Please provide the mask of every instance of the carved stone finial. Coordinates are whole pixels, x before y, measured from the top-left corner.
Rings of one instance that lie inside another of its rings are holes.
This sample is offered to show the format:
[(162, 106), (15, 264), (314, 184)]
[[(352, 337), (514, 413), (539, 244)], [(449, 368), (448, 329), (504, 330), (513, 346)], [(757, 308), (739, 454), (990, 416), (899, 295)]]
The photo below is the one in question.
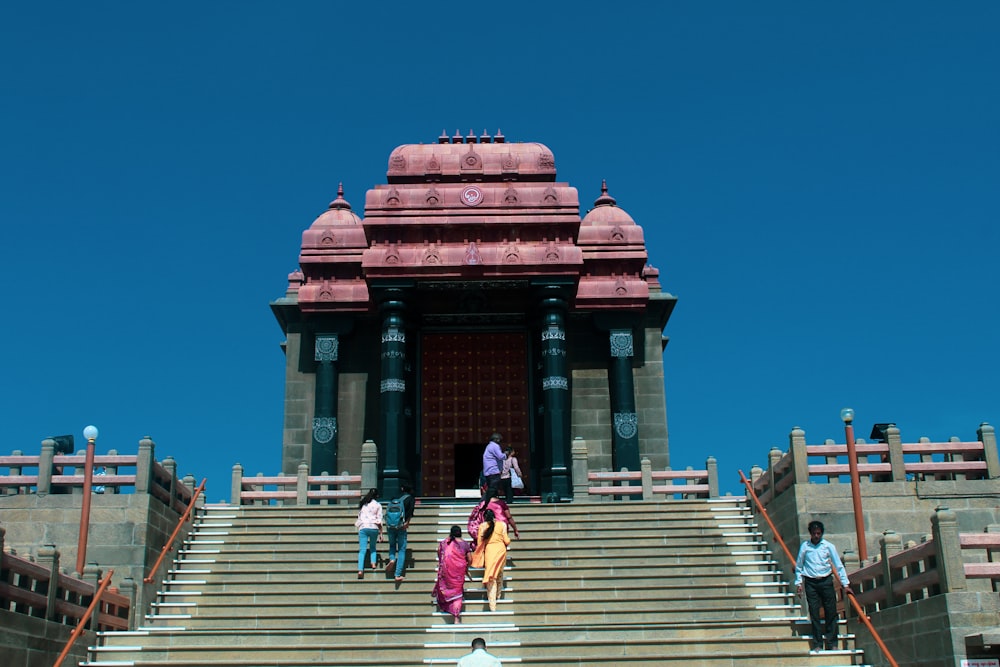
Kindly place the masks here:
[(343, 198), (344, 192), (342, 182), (338, 184), (337, 198), (330, 203), (328, 209), (342, 209), (351, 210), (351, 205)]
[(616, 206), (616, 200), (608, 194), (608, 190), (606, 180), (602, 178), (601, 194), (594, 202), (594, 207), (607, 205)]

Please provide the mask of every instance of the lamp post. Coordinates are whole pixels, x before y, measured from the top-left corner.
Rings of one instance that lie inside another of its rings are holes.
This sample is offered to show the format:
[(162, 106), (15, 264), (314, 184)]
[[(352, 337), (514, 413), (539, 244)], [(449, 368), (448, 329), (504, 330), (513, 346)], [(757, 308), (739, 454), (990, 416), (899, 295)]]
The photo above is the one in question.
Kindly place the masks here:
[(860, 563), (864, 564), (867, 559), (867, 553), (863, 515), (860, 490), (860, 483), (856, 447), (853, 425), (854, 410), (850, 408), (845, 408), (840, 411), (840, 416), (845, 426), (845, 433), (853, 504), (854, 516), (856, 530)]
[(98, 430), (94, 425), (89, 425), (82, 431), (87, 441), (84, 475), (83, 495), (77, 555), (76, 572), (82, 575), (84, 571), (88, 536), (92, 494), (92, 481), (94, 464), (95, 442), (98, 436)]

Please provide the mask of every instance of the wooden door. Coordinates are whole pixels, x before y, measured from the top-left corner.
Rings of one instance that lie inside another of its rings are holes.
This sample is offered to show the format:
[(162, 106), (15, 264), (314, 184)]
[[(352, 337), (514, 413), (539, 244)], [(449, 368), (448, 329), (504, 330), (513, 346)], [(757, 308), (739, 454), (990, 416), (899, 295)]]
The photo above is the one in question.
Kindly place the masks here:
[(527, 345), (526, 335), (522, 332), (504, 333), (450, 333), (424, 334), (422, 338), (421, 399), (421, 492), (424, 496), (437, 497), (453, 496), (456, 488), (476, 488), (481, 467), (481, 455), (491, 433), (496, 430), (504, 436), (504, 443), (514, 447), (522, 473), (530, 468), (528, 440), (529, 435)]

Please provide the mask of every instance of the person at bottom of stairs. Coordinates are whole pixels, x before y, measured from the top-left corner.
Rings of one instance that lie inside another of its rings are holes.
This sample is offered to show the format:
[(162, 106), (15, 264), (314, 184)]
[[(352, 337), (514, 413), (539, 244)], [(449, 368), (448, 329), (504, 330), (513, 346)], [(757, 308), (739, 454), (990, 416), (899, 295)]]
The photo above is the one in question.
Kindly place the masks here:
[(472, 642), (472, 652), (460, 658), (457, 664), (460, 667), (502, 667), (502, 662), (496, 657), (486, 651), (486, 643), (483, 638), (477, 637)]
[(484, 521), (478, 526), (477, 546), (472, 558), (473, 567), (483, 567), (484, 571), (482, 580), (487, 592), (489, 607), (491, 611), (496, 611), (497, 598), (503, 583), (503, 571), (507, 557), (507, 548), (510, 543), (506, 524), (496, 520), (495, 512), (487, 509), (484, 513)]
[[(838, 619), (836, 593), (834, 587), (833, 576), (838, 577), (846, 595), (851, 594), (850, 583), (843, 564), (835, 546), (823, 538), (824, 528), (822, 522), (814, 520), (809, 523), (807, 529), (811, 538), (801, 545), (796, 562), (795, 579), (796, 590), (798, 594), (805, 592), (812, 628), (812, 645), (814, 650), (835, 650), (837, 646), (837, 627)], [(820, 608), (823, 608), (825, 619), (820, 618)]]

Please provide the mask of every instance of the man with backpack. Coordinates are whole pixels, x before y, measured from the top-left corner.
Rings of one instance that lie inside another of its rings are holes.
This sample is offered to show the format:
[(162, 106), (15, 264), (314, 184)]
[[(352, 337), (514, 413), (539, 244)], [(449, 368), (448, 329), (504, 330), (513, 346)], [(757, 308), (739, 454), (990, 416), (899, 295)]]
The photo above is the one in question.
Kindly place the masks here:
[(400, 584), (404, 579), (403, 573), (406, 559), (407, 535), (407, 529), (414, 512), (415, 500), (412, 494), (412, 487), (406, 482), (401, 482), (401, 495), (388, 503), (383, 519), (387, 531), (389, 548), (388, 555), (389, 561), (386, 568), (387, 573), (394, 570), (395, 582)]

